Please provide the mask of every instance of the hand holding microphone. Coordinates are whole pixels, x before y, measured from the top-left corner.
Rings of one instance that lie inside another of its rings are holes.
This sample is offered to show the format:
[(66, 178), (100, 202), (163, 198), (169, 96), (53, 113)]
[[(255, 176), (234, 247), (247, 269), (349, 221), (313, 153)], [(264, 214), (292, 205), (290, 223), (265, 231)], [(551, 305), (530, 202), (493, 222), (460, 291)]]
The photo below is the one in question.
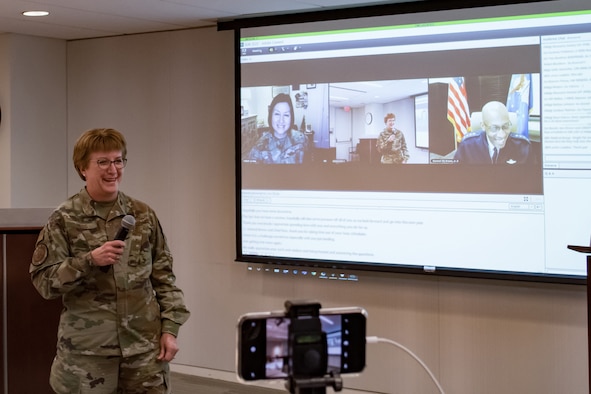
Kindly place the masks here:
[[(95, 264), (100, 266), (99, 269), (104, 273), (108, 272), (112, 264), (118, 262), (123, 252), (124, 247), (125, 246), (118, 242), (107, 242), (100, 247), (94, 250), (91, 255)], [(113, 241), (124, 241), (127, 237), (129, 233), (135, 227), (135, 219), (132, 215), (127, 215), (122, 218), (121, 226), (116, 235)]]

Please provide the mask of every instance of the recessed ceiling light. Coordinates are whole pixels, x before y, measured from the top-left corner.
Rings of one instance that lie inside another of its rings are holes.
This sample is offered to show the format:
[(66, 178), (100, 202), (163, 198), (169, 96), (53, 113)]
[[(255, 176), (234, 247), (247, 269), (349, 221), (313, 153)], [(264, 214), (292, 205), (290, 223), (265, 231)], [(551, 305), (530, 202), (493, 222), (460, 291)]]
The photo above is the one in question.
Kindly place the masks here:
[(33, 11), (26, 11), (22, 12), (22, 15), (32, 17), (37, 17), (50, 15), (48, 11), (43, 11), (35, 10)]

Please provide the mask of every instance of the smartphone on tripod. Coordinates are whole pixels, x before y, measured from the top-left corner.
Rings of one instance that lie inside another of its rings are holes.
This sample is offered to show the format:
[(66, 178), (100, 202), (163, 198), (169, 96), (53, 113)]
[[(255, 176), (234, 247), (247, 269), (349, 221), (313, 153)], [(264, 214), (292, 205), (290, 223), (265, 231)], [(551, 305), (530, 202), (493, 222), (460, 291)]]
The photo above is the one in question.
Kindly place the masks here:
[[(239, 318), (237, 334), (237, 371), (239, 378), (245, 381), (250, 381), (264, 379), (286, 379), (288, 375), (288, 332), (291, 319), (287, 317), (285, 311), (266, 312), (245, 314)], [(361, 307), (347, 307), (345, 308), (321, 308), (319, 312), (322, 329), (326, 334), (328, 354), (327, 374), (332, 371), (344, 374), (359, 373), (364, 369), (366, 354), (366, 330), (367, 312)]]

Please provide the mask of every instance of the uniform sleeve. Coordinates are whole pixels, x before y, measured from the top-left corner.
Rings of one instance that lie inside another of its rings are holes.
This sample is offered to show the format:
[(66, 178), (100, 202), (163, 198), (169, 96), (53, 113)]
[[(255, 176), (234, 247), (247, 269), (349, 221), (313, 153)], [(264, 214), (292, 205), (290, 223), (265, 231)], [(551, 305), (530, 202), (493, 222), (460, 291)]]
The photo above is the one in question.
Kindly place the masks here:
[(77, 287), (80, 283), (92, 270), (92, 264), (90, 252), (71, 257), (69, 243), (60, 214), (55, 212), (41, 231), (36, 242), (35, 249), (29, 271), (33, 285), (44, 299), (56, 298)]
[(454, 155), (454, 159), (458, 161), (458, 163), (462, 163), (464, 159), (464, 151), (462, 143), (460, 143)]
[(272, 161), (269, 150), (267, 141), (266, 134), (263, 134), (255, 144), (252, 148), (249, 154), (249, 159), (258, 162), (267, 163), (271, 163)]
[(156, 223), (153, 242), (154, 247), (152, 252), (153, 260), (151, 279), (153, 288), (160, 307), (162, 323), (162, 332), (166, 332), (176, 336), (178, 335), (179, 327), (188, 320), (190, 313), (186, 307), (184, 301), (184, 295), (181, 289), (177, 287), (175, 283), (176, 279), (172, 269), (173, 265), (173, 259), (167, 244), (166, 239), (159, 221), (154, 214), (154, 219)]
[(401, 131), (401, 152), (403, 157), (403, 161), (406, 162), (410, 158), (410, 154), (409, 154), (406, 141), (403, 133)]
[(458, 161), (459, 164), (467, 164), (465, 163), (468, 159), (468, 156), (467, 158), (468, 152), (467, 153), (469, 141), (468, 143), (468, 141), (470, 138), (470, 134), (466, 134), (463, 138), (461, 142), (457, 145), (457, 148), (453, 158)]

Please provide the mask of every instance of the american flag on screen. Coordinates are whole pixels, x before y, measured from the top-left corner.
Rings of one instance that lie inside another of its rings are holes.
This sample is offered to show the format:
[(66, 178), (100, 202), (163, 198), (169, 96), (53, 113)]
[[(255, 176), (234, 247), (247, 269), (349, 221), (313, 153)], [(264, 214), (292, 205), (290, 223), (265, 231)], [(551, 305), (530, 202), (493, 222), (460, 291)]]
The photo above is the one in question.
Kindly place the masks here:
[(447, 117), (451, 124), (453, 125), (457, 142), (461, 142), (464, 135), (470, 131), (470, 114), (467, 101), (467, 97), (465, 85), (463, 77), (456, 77), (450, 79), (448, 83), (448, 96)]

